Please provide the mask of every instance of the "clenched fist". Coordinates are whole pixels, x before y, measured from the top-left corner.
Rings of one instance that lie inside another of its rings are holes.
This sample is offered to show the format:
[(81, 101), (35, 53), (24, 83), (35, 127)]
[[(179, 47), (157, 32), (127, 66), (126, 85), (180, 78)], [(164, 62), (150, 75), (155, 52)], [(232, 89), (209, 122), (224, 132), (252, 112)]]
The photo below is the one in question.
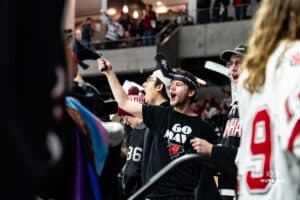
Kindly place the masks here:
[(213, 145), (205, 140), (204, 139), (196, 138), (192, 138), (190, 142), (195, 151), (200, 154), (206, 154), (211, 155)]

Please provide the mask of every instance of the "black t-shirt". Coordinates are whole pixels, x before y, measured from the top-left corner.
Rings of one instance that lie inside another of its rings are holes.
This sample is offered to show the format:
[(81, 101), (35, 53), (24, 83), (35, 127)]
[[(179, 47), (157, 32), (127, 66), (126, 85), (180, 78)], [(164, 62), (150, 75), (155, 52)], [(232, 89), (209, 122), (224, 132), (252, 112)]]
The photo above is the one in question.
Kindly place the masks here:
[(141, 164), (143, 152), (144, 136), (145, 130), (148, 128), (142, 123), (135, 128), (130, 131), (128, 135), (127, 145), (128, 149), (127, 158), (125, 165), (123, 168), (122, 173), (123, 177), (122, 181), (122, 185), (125, 197), (126, 197), (132, 194), (140, 187), (141, 187)]
[[(150, 131), (153, 136), (153, 141), (148, 163), (147, 170), (148, 176), (152, 176), (156, 173), (171, 161), (187, 153), (194, 152), (191, 145), (185, 145), (189, 137), (193, 136), (205, 139), (211, 142), (213, 137), (213, 133), (211, 128), (207, 122), (201, 120), (199, 116), (192, 117), (177, 112), (171, 107), (154, 106), (148, 105), (143, 105), (143, 121), (150, 130)], [(194, 197), (194, 189), (199, 181), (202, 166), (195, 163), (180, 166), (173, 170), (171, 174), (166, 177), (165, 181), (162, 181), (159, 186), (152, 191), (148, 197), (180, 197), (182, 196), (189, 197)]]
[[(142, 184), (145, 185), (154, 173), (152, 171), (152, 167), (148, 167), (149, 165), (149, 161), (151, 162), (150, 158), (151, 158), (152, 153), (152, 148), (156, 148), (155, 146), (153, 147), (153, 134), (151, 134), (149, 128), (145, 130), (144, 137), (143, 155), (142, 164)], [(166, 101), (162, 103), (161, 102), (160, 106), (167, 107), (171, 106), (170, 105), (168, 101)]]

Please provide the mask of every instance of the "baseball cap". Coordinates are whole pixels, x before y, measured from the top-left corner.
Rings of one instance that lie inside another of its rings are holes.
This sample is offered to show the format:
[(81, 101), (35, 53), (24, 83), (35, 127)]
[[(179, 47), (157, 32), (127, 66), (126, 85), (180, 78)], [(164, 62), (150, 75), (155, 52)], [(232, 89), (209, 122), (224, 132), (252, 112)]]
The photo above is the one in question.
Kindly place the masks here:
[[(132, 101), (137, 102), (142, 104), (143, 102), (144, 104), (144, 98), (141, 94), (140, 96), (140, 90), (135, 86), (131, 86), (128, 90), (127, 92), (128, 96), (128, 98)], [(127, 112), (120, 108), (118, 108), (118, 110), (117, 114), (120, 116), (125, 116), (125, 115), (129, 116), (133, 116), (133, 115)]]
[(170, 98), (170, 93), (169, 89), (171, 85), (171, 79), (170, 79), (166, 77), (162, 74), (161, 70), (157, 69), (159, 70), (155, 70), (153, 73), (153, 77), (154, 76), (157, 78), (164, 84), (166, 92), (169, 98)]
[(172, 80), (178, 80), (183, 82), (188, 85), (188, 87), (195, 90), (196, 92), (194, 96), (193, 101), (196, 102), (200, 97), (200, 86), (199, 82), (198, 82), (196, 77), (191, 73), (187, 71), (183, 70), (180, 68), (177, 68), (173, 69), (173, 72), (171, 76), (172, 76)]
[(220, 57), (221, 59), (225, 61), (229, 61), (231, 57), (231, 56), (235, 54), (236, 55), (244, 56), (246, 54), (247, 50), (247, 46), (245, 45), (240, 45), (238, 46), (232, 50), (225, 50), (221, 52)]

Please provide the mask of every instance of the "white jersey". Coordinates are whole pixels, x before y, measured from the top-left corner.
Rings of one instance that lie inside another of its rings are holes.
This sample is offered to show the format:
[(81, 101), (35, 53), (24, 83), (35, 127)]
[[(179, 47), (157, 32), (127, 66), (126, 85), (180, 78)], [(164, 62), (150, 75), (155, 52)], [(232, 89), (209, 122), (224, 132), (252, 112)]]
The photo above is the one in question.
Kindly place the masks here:
[(240, 116), (243, 133), (237, 158), (239, 190), (239, 200), (300, 200), (300, 41), (289, 43), (282, 42), (272, 55), (267, 63), (265, 85), (261, 91), (251, 94), (241, 85), (247, 76), (247, 72), (243, 72), (239, 81), (239, 91)]

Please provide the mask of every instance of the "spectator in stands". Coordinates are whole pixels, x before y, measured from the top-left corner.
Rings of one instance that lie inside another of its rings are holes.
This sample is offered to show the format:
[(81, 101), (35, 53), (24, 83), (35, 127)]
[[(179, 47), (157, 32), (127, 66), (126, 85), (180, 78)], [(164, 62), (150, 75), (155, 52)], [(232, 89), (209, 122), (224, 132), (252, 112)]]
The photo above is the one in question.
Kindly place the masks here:
[[(103, 72), (106, 76), (113, 94), (119, 105), (122, 109), (142, 119), (149, 129), (153, 140), (150, 155), (152, 159), (148, 164), (152, 175), (158, 172), (163, 167), (170, 162), (188, 153), (193, 151), (187, 140), (188, 136), (192, 136), (202, 138), (212, 142), (213, 134), (211, 128), (207, 122), (201, 120), (197, 114), (192, 110), (191, 104), (198, 99), (199, 86), (195, 77), (191, 74), (185, 71), (177, 70), (173, 80), (169, 91), (171, 96), (170, 103), (172, 106), (166, 107), (150, 105), (136, 103), (129, 100), (127, 94), (125, 93), (116, 76), (109, 61), (102, 58), (97, 61), (100, 68), (107, 67), (107, 71)], [(209, 169), (198, 163), (190, 163), (183, 166), (179, 166), (173, 170), (171, 175), (167, 176), (150, 194), (147, 198), (154, 199), (194, 199), (194, 193), (196, 185), (200, 182), (202, 187), (203, 196), (217, 195), (216, 186), (212, 185), (213, 181), (213, 175), (209, 173)], [(151, 82), (154, 81), (151, 77)]]
[[(125, 119), (123, 122), (126, 125), (131, 125), (132, 130), (128, 131), (128, 135), (127, 144), (128, 154), (126, 153), (127, 160), (122, 170), (122, 191), (123, 198), (127, 199), (131, 195), (138, 189), (141, 187), (141, 184), (145, 184), (151, 176), (147, 172), (147, 168), (149, 160), (149, 155), (151, 151), (152, 138), (149, 132), (150, 131), (145, 125), (140, 118), (135, 117), (119, 108), (118, 115)], [(160, 71), (161, 70), (155, 70), (147, 79), (143, 84), (144, 90), (145, 95), (142, 95), (138, 88), (134, 86), (128, 89), (128, 95), (131, 100), (139, 102), (145, 101), (149, 104), (164, 106), (169, 106), (168, 99), (169, 101), (168, 89), (170, 85), (170, 79), (164, 77)]]
[(121, 18), (119, 22), (122, 26), (124, 30), (124, 38), (134, 37), (136, 33), (136, 31), (133, 26), (130, 16), (130, 15), (123, 13), (122, 12)]
[[(214, 145), (203, 139), (197, 138), (191, 140), (192, 145), (197, 152), (201, 154), (206, 154), (210, 156), (210, 160), (213, 165), (219, 173), (218, 175), (219, 187), (220, 194), (223, 200), (232, 200), (236, 198), (237, 192), (236, 183), (237, 172), (237, 168), (235, 164), (235, 159), (239, 145), (241, 133), (239, 117), (238, 110), (237, 99), (233, 99), (232, 103), (229, 109), (227, 114), (227, 118), (225, 121), (226, 125), (221, 139), (219, 145)], [(241, 45), (232, 50), (227, 50), (223, 51), (220, 55), (221, 59), (227, 62), (227, 66), (229, 67), (231, 75), (232, 84), (236, 87), (238, 80), (240, 72), (240, 67), (242, 59), (246, 52), (247, 46)]]
[(119, 47), (118, 46), (118, 40), (123, 38), (124, 36), (125, 31), (122, 25), (118, 22), (112, 19), (105, 13), (105, 15), (107, 19), (107, 29), (105, 37), (105, 48), (110, 49)]
[[(161, 71), (159, 70), (155, 70), (147, 79), (143, 84), (144, 89), (145, 93), (145, 103), (149, 104), (150, 105), (157, 105), (165, 107), (169, 107), (169, 100), (170, 96), (169, 89), (171, 84), (171, 80), (168, 78), (164, 77)], [(145, 131), (144, 136), (143, 150), (142, 169), (142, 184), (146, 184), (153, 175), (153, 169), (150, 165), (149, 163), (156, 162), (152, 159), (156, 159), (153, 155), (153, 150), (155, 153), (155, 149), (152, 150), (152, 148), (155, 148), (155, 144), (154, 147), (152, 143), (153, 141), (153, 137), (151, 133), (150, 135), (150, 131), (149, 129)]]
[(146, 10), (143, 11), (143, 38), (143, 45), (147, 46), (152, 45), (153, 45), (153, 37), (155, 33), (156, 23), (156, 14), (153, 10), (153, 8), (151, 4), (149, 4), (146, 6)]
[(233, 0), (233, 4), (235, 8), (235, 14), (236, 20), (240, 20), (249, 18), (248, 17), (247, 14), (247, 10), (248, 6), (251, 2), (251, 0)]
[(213, 21), (216, 22), (220, 22), (227, 21), (228, 19), (228, 6), (230, 2), (229, 0), (215, 0), (214, 4), (213, 5)]
[(93, 45), (91, 41), (94, 34), (94, 29), (92, 27), (92, 23), (91, 25), (92, 20), (89, 16), (87, 19), (86, 17), (86, 22), (82, 25), (81, 30), (81, 42), (84, 47), (91, 50), (95, 50), (94, 49)]
[[(72, 35), (68, 34), (65, 34), (66, 47), (67, 52), (72, 59), (70, 59), (70, 68), (69, 72), (72, 74), (73, 80), (68, 95), (76, 99), (87, 109), (102, 121), (110, 121), (108, 115), (116, 112), (117, 105), (116, 102), (108, 101), (105, 102), (102, 98), (101, 93), (94, 86), (89, 83), (84, 81), (82, 77), (78, 73), (78, 67), (81, 66), (77, 58), (83, 58), (83, 53), (87, 58), (91, 54), (96, 54), (93, 52), (85, 49), (81, 49), (75, 52), (71, 50), (73, 44), (74, 46)], [(117, 191), (117, 175), (121, 170), (120, 156), (121, 148), (121, 143), (124, 134), (123, 131), (112, 131), (118, 129), (115, 124), (108, 126), (104, 125), (107, 130), (110, 130), (109, 126), (113, 126), (109, 132), (109, 138), (108, 155), (105, 162), (103, 171), (101, 176), (97, 176), (97, 184), (100, 184), (103, 199), (107, 200), (110, 199), (117, 199), (119, 194)], [(86, 123), (77, 111), (67, 106), (67, 110), (70, 116), (78, 126), (81, 129), (75, 129), (78, 127), (74, 127), (73, 135), (75, 132), (81, 134), (80, 140), (82, 144), (91, 147), (91, 137), (87, 136), (88, 130)], [(78, 191), (76, 187), (76, 192), (86, 189), (85, 183), (80, 183), (82, 186)], [(87, 158), (95, 153), (92, 151), (85, 151)]]
[(218, 110), (217, 111), (217, 107), (216, 104), (214, 100), (206, 100), (204, 103), (204, 111), (203, 111), (205, 114), (205, 118), (209, 120), (214, 116), (216, 115)]
[(180, 14), (176, 17), (176, 21), (175, 21), (177, 25), (192, 25), (193, 23), (193, 19), (187, 12), (183, 12), (185, 13)]
[(248, 199), (265, 200), (300, 199), (300, 80), (300, 0), (263, 0), (254, 20), (251, 23), (251, 33), (249, 36), (249, 51), (242, 64), (242, 73), (239, 82), (238, 92), (240, 104), (240, 115), (242, 122), (242, 126), (243, 134), (241, 140), (241, 146), (238, 153), (237, 159), (239, 183), (239, 200), (250, 200)]
[[(128, 135), (127, 143), (129, 152), (128, 151), (127, 161), (122, 171), (123, 177), (123, 194), (126, 199), (129, 196), (141, 186), (141, 184), (145, 184), (153, 174), (149, 174), (148, 169), (148, 163), (154, 162), (148, 159), (152, 157), (150, 155), (153, 137), (151, 137), (150, 131), (141, 120), (120, 109), (119, 115), (127, 115), (127, 120), (133, 129)], [(165, 106), (169, 106), (169, 100), (168, 89), (170, 85), (170, 79), (164, 77), (160, 71), (161, 70), (156, 70), (151, 74), (143, 84), (145, 94), (144, 98), (147, 104)], [(131, 99), (140, 99), (138, 98), (131, 98), (134, 97), (131, 93), (139, 93), (137, 88), (134, 92), (132, 88), (127, 91)]]
[(135, 37), (136, 37), (137, 31), (135, 27), (133, 25), (130, 18), (130, 15), (123, 13), (122, 12), (121, 20), (119, 22), (122, 26), (124, 29), (124, 39), (128, 39), (122, 43), (122, 46), (126, 47), (130, 47), (135, 45), (135, 41), (132, 39), (130, 38)]
[(210, 22), (210, 10), (211, 0), (197, 0), (197, 20), (198, 18), (197, 23), (200, 24), (205, 24)]
[[(2, 161), (1, 172), (1, 199), (38, 199), (38, 195), (48, 199), (72, 199), (72, 176), (73, 168), (66, 161), (72, 158), (67, 149), (72, 146), (69, 129), (63, 123), (65, 118), (64, 109), (64, 97), (67, 90), (67, 64), (62, 39), (63, 15), (66, 1), (29, 1), (25, 4), (16, 0), (10, 0), (1, 2), (1, 16), (7, 18), (0, 24), (4, 27), (0, 33), (1, 43), (1, 81), (3, 96), (0, 101), (2, 106), (1, 113), (2, 114), (0, 127), (2, 144), (0, 153)], [(31, 23), (24, 23), (24, 16)]]
[(137, 46), (139, 46), (143, 44), (143, 38), (142, 38), (144, 34), (144, 29), (143, 20), (140, 20), (138, 23), (137, 29), (137, 33), (136, 35), (139, 39), (136, 40)]
[(119, 22), (122, 26), (125, 32), (128, 31), (128, 25), (131, 24), (130, 20), (130, 16), (127, 14), (122, 12), (121, 14), (121, 18), (120, 18)]
[[(147, 127), (142, 123), (142, 119), (136, 117), (119, 108), (118, 115), (124, 118), (124, 123), (130, 126), (133, 129), (127, 133), (127, 158), (124, 166), (122, 170), (122, 190), (123, 188), (122, 196), (126, 199), (131, 195), (138, 189), (140, 188), (142, 183), (141, 178), (141, 166), (143, 151), (144, 134)], [(138, 87), (133, 86), (128, 89), (128, 96), (130, 100), (140, 103), (144, 103), (144, 98), (140, 93)]]

